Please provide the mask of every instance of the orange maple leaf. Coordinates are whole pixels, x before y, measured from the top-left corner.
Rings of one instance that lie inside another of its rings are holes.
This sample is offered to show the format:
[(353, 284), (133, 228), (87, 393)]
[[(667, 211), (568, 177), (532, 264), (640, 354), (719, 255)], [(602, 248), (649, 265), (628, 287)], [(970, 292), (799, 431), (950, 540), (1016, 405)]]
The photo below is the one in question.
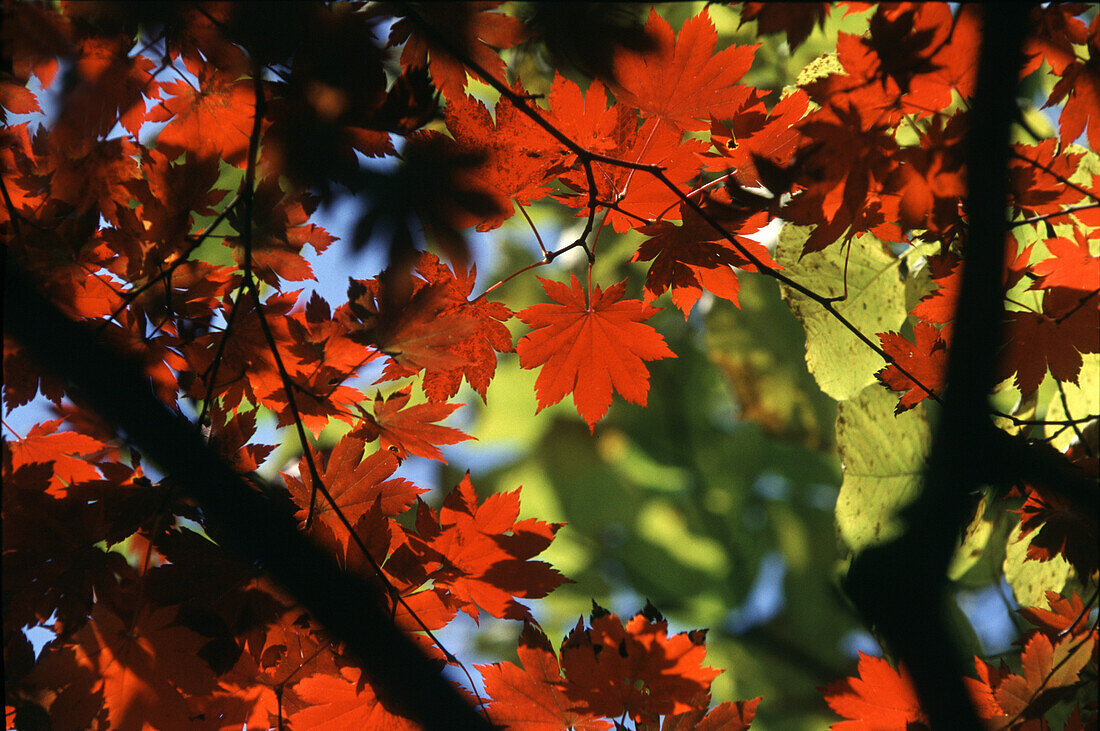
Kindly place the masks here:
[(251, 81), (220, 70), (214, 65), (184, 55), (183, 60), (187, 69), (198, 81), (198, 89), (187, 81), (166, 82), (161, 87), (169, 96), (149, 112), (147, 119), (154, 122), (169, 122), (157, 137), (157, 147), (173, 158), (191, 150), (199, 157), (211, 155), (219, 156), (231, 164), (243, 166), (246, 160), (253, 123), (255, 95)]
[(707, 130), (711, 118), (728, 119), (733, 117), (750, 93), (750, 87), (736, 83), (750, 69), (757, 46), (731, 46), (714, 55), (717, 33), (705, 10), (686, 22), (675, 40), (671, 25), (652, 9), (646, 25), (646, 34), (652, 39), (654, 47), (643, 52), (620, 47), (614, 60), (615, 90), (619, 101), (639, 109), (644, 117), (655, 117), (679, 130)]
[(63, 419), (57, 419), (34, 425), (26, 437), (9, 443), (12, 457), (11, 469), (12, 473), (24, 465), (35, 463), (52, 465), (52, 474), (47, 492), (56, 496), (64, 496), (70, 486), (76, 483), (101, 479), (101, 474), (95, 465), (97, 457), (105, 456), (110, 447), (92, 436), (73, 431), (58, 431)]
[[(323, 468), (322, 480), (325, 486), (348, 521), (353, 524), (381, 497), (381, 511), (388, 516), (394, 516), (406, 511), (424, 490), (401, 478), (389, 479), (398, 466), (397, 457), (388, 451), (377, 451), (364, 460), (365, 441), (348, 435), (339, 441), (324, 464), (315, 457), (319, 470)], [(310, 503), (313, 480), (303, 461), (300, 467), (300, 478), (283, 473), (283, 477), (294, 500), (301, 508), (299, 515), (304, 517)], [(319, 494), (316, 498), (315, 513), (319, 520), (329, 527), (346, 550), (348, 533), (330, 505)]]
[(1049, 637), (1056, 639), (1067, 634), (1075, 637), (1079, 637), (1091, 631), (1088, 619), (1088, 613), (1084, 611), (1084, 603), (1075, 590), (1070, 598), (1048, 590), (1045, 594), (1049, 610), (1038, 606), (1021, 608), (1018, 613)]
[(947, 358), (947, 345), (940, 330), (925, 322), (918, 322), (914, 329), (914, 344), (898, 333), (890, 332), (877, 334), (885, 352), (896, 361), (875, 374), (892, 391), (905, 392), (894, 410), (899, 414), (914, 407), (929, 395), (927, 391), (899, 370), (898, 365), (935, 393), (941, 392), (945, 381)]
[(617, 616), (595, 604), (588, 629), (580, 619), (561, 646), (561, 663), (569, 682), (567, 689), (569, 697), (588, 706), (597, 714), (612, 717), (628, 714), (638, 723), (654, 724), (658, 715), (685, 713), (708, 705), (710, 683), (723, 671), (701, 665), (705, 658), (705, 630), (668, 635), (667, 621), (650, 604), (624, 625)]
[(410, 453), (446, 463), (436, 445), (453, 444), (473, 438), (458, 429), (433, 423), (444, 419), (463, 405), (443, 402), (427, 403), (408, 406), (411, 395), (411, 386), (406, 386), (384, 399), (379, 391), (374, 400), (373, 413), (357, 427), (353, 434), (371, 440), (380, 437), (380, 445), (383, 450), (389, 450), (399, 459), (405, 459)]
[[(641, 245), (630, 261), (652, 261), (646, 280), (645, 293), (647, 302), (671, 288), (673, 304), (684, 313), (685, 321), (704, 290), (738, 305), (739, 281), (731, 267), (738, 267), (748, 271), (758, 270), (746, 257), (691, 208), (681, 205), (682, 226), (677, 226), (668, 221), (662, 221), (637, 229), (648, 237)], [(766, 265), (781, 269), (764, 246), (753, 240), (737, 235), (736, 240)], [(745, 224), (742, 230), (749, 232), (765, 220), (762, 213), (750, 222), (731, 222)], [(724, 222), (729, 230), (735, 230), (729, 222)]]
[(907, 728), (909, 723), (922, 723), (928, 726), (929, 720), (921, 709), (913, 683), (907, 671), (894, 669), (886, 660), (859, 652), (858, 677), (836, 681), (820, 689), (827, 703), (832, 710), (850, 721), (833, 724), (830, 728), (836, 731), (869, 731), (887, 728)]
[(661, 727), (661, 731), (738, 731), (748, 731), (762, 697), (742, 701), (728, 701), (720, 704), (709, 710), (703, 708), (676, 715), (666, 716)]
[(1089, 240), (1079, 230), (1074, 229), (1076, 242), (1063, 237), (1047, 239), (1043, 242), (1051, 256), (1035, 264), (1031, 270), (1042, 279), (1033, 283), (1031, 289), (1062, 287), (1088, 292), (1094, 290), (1100, 282), (1100, 257), (1091, 255), (1089, 248)]
[(1012, 718), (1040, 718), (1053, 690), (1073, 685), (1093, 655), (1096, 639), (1095, 634), (1082, 641), (1072, 636), (1066, 636), (1054, 642), (1042, 632), (1035, 632), (1026, 642), (1021, 657), (1023, 675), (1006, 674), (994, 690), (995, 701)]
[(422, 23), (430, 24), (435, 31), (446, 39), (447, 48), (407, 18), (400, 18), (391, 28), (389, 39), (390, 47), (405, 43), (400, 60), (403, 67), (420, 67), (429, 66), (433, 80), (445, 97), (453, 99), (461, 95), (467, 83), (467, 70), (451, 49), (456, 48), (498, 80), (504, 77), (505, 63), (496, 50), (512, 47), (523, 41), (530, 33), (519, 18), (491, 11), (501, 4), (497, 1), (436, 3), (429, 13), (423, 13), (417, 20)]
[(421, 726), (403, 717), (391, 713), (380, 703), (371, 686), (362, 682), (359, 678), (361, 671), (355, 668), (345, 667), (334, 673), (321, 673), (308, 676), (294, 686), (294, 693), (308, 705), (290, 716), (290, 721), (296, 727), (332, 731), (341, 731), (352, 728), (383, 728), (395, 731), (417, 731)]
[(488, 709), (493, 722), (515, 728), (549, 731), (571, 728), (580, 731), (600, 731), (611, 728), (611, 723), (595, 718), (574, 705), (562, 689), (563, 681), (559, 664), (548, 639), (538, 627), (527, 621), (520, 636), (517, 652), (523, 668), (508, 662), (475, 666), (484, 677), (486, 693), (493, 699)]
[(536, 304), (519, 313), (517, 317), (534, 329), (516, 345), (522, 368), (531, 369), (542, 366), (535, 386), (539, 410), (558, 402), (571, 391), (579, 413), (592, 430), (611, 404), (613, 388), (629, 402), (644, 406), (647, 400), (650, 376), (643, 362), (676, 356), (655, 329), (643, 323), (659, 310), (638, 300), (621, 300), (625, 290), (625, 280), (603, 291), (596, 285), (589, 304), (575, 274), (569, 286), (539, 277), (546, 292), (557, 304)]
[(516, 601), (516, 597), (542, 598), (568, 580), (546, 562), (529, 560), (549, 546), (562, 523), (547, 523), (533, 519), (517, 521), (520, 506), (519, 489), (489, 496), (481, 505), (467, 474), (445, 500), (436, 518), (425, 504), (419, 503), (415, 529), (426, 546), (429, 560), (443, 559), (443, 564), (430, 575), (436, 589), (447, 589), (458, 601), (460, 609), (477, 621), (480, 608), (499, 618), (531, 619), (528, 608)]
[[(503, 97), (496, 104), (494, 117), (490, 117), (486, 106), (472, 97), (460, 96), (450, 101), (445, 111), (447, 128), (463, 149), (475, 153), (479, 162), (462, 171), (461, 178), (472, 188), (482, 188), (496, 199), (501, 213), (481, 219), (476, 225), (477, 231), (487, 231), (498, 227), (514, 213), (512, 201), (524, 206), (551, 193), (549, 185), (555, 174), (561, 171), (565, 149), (545, 130)], [(527, 92), (517, 83), (512, 88), (518, 95), (527, 96)]]

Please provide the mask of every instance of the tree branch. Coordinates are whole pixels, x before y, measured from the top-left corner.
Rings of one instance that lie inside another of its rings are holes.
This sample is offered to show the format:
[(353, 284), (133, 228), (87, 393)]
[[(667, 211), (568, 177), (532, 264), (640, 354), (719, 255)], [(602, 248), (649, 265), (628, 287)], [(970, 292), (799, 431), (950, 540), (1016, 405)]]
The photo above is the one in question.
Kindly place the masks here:
[(245, 562), (259, 564), (337, 638), (345, 642), (350, 655), (360, 662), (384, 705), (430, 728), (489, 729), (489, 725), (442, 676), (436, 663), (425, 656), (415, 643), (396, 628), (383, 608), (386, 601), (367, 582), (344, 573), (324, 551), (297, 531), (293, 519), (248, 485), (224, 461), (211, 452), (191, 423), (173, 413), (154, 395), (148, 378), (133, 364), (99, 342), (89, 328), (69, 320), (32, 286), (22, 267), (9, 253), (4, 260), (4, 326), (45, 369), (71, 382), (101, 416), (115, 424), (126, 437), (198, 502), (226, 548)]
[(955, 319), (955, 334), (949, 358), (944, 407), (926, 466), (923, 490), (917, 500), (902, 513), (907, 526), (901, 538), (866, 550), (854, 558), (846, 587), (863, 616), (911, 671), (922, 706), (935, 729), (981, 729), (981, 725), (962, 682), (965, 664), (949, 632), (946, 611), (946, 570), (957, 540), (973, 511), (973, 496), (1006, 450), (997, 448), (1009, 437), (991, 425), (988, 397), (994, 383), (1003, 312), (1001, 277), (1007, 222), (1009, 144), (1027, 5), (1015, 2), (983, 9), (982, 44), (971, 126), (966, 139), (969, 234), (965, 250), (966, 261)]

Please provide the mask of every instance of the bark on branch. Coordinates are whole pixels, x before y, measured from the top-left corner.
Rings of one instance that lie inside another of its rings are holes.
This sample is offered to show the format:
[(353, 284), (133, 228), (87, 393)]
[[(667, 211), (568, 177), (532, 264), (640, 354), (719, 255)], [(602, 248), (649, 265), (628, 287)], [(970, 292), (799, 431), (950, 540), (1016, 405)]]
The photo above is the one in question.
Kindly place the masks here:
[(469, 705), (414, 642), (397, 629), (384, 609), (386, 600), (367, 583), (342, 571), (331, 557), (298, 531), (291, 517), (275, 507), (210, 451), (193, 425), (167, 408), (153, 393), (149, 380), (130, 362), (100, 343), (90, 329), (67, 318), (32, 286), (22, 267), (8, 254), (5, 259), (4, 286), (4, 328), (23, 344), (43, 368), (72, 383), (99, 414), (116, 426), (123, 435), (196, 499), (226, 548), (248, 563), (256, 563), (294, 596), (358, 660), (383, 704), (431, 729), (489, 729), (493, 727)]
[(1027, 11), (1023, 2), (983, 7), (982, 45), (970, 129), (966, 138), (968, 238), (965, 245), (966, 263), (957, 308), (943, 409), (926, 466), (924, 487), (918, 500), (905, 512), (906, 530), (899, 539), (865, 551), (854, 559), (847, 588), (863, 615), (912, 673), (922, 706), (935, 729), (981, 729), (981, 725), (962, 684), (965, 664), (946, 622), (946, 570), (957, 539), (970, 516), (973, 496), (1003, 455), (1002, 439), (993, 438), (988, 396), (993, 386), (1003, 313), (1002, 271), (1004, 243), (1008, 230), (1006, 213), (1010, 133)]

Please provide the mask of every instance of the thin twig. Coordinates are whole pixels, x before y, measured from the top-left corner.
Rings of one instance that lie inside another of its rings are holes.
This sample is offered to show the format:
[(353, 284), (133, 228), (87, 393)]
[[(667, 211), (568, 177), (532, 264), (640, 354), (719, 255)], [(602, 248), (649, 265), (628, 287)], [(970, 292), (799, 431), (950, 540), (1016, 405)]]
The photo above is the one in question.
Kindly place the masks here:
[(1036, 160), (1032, 160), (1018, 151), (1013, 147), (1009, 154), (1016, 159), (1026, 162), (1036, 167), (1050, 175), (1063, 184), (1086, 196), (1098, 204), (1100, 204), (1100, 197), (1091, 191), (1073, 182), (1064, 176), (1053, 170), (1047, 165)]
[(516, 205), (529, 225), (544, 256), (546, 256), (548, 252), (534, 223), (523, 205), (517, 202)]
[(239, 310), (240, 303), (243, 295), (243, 283), (238, 289), (228, 316), (223, 335), (218, 344), (213, 361), (207, 371), (209, 378), (206, 384), (206, 397), (203, 402), (203, 406), (200, 413), (199, 422), (200, 427), (205, 426), (211, 403), (216, 396), (212, 395), (217, 383), (217, 375), (229, 339), (229, 335)]
[(1095, 202), (1091, 203), (1083, 204), (1068, 207), (1064, 209), (1046, 214), (1025, 218), (1010, 224), (1010, 229), (1027, 224), (1031, 224), (1065, 216), (1084, 210), (1094, 209), (1100, 207), (1100, 202)]
[[(1077, 422), (1070, 420), (1069, 425), (1088, 456), (1093, 456), (1091, 447), (1085, 438)], [(1065, 389), (1061, 381), (1056, 380), (1055, 382), (1058, 389), (1061, 403), (1066, 416), (1072, 419)]]

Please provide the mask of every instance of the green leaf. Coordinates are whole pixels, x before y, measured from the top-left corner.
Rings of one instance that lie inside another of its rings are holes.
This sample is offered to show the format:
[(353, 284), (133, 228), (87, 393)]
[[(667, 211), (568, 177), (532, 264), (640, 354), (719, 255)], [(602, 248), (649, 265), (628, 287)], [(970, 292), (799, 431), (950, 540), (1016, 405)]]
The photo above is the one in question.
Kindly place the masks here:
[(981, 559), (995, 529), (996, 515), (990, 508), (988, 497), (983, 495), (975, 514), (960, 540), (947, 572), (949, 578), (953, 581), (960, 579)]
[(1003, 566), (1005, 578), (1012, 587), (1017, 602), (1022, 606), (1046, 606), (1045, 593), (1049, 591), (1061, 592), (1071, 572), (1071, 567), (1060, 554), (1045, 562), (1027, 559), (1027, 549), (1036, 532), (1021, 540), (1018, 526), (1011, 532), (1006, 545), (1006, 554)]
[(844, 474), (835, 509), (840, 536), (854, 552), (900, 535), (903, 526), (897, 516), (898, 511), (918, 495), (926, 455), (931, 442), (931, 432), (924, 404), (895, 417), (893, 411), (897, 397), (877, 383), (864, 389), (854, 398), (838, 403), (837, 438)]
[[(1082, 367), (1076, 384), (1067, 382), (1060, 384), (1061, 392), (1055, 391), (1046, 410), (1045, 419), (1052, 421), (1057, 421), (1069, 418), (1079, 418), (1094, 414), (1100, 413), (1100, 354), (1084, 354)], [(1072, 428), (1065, 428), (1061, 425), (1051, 424), (1045, 427), (1046, 435), (1051, 438), (1051, 444), (1060, 450), (1065, 450), (1076, 438), (1076, 431)], [(1077, 428), (1083, 429), (1086, 424), (1080, 423)], [(1063, 393), (1066, 399), (1063, 405)]]
[[(825, 297), (843, 297), (847, 281), (847, 298), (835, 303), (836, 310), (873, 342), (877, 343), (876, 332), (897, 331), (906, 318), (905, 286), (900, 275), (897, 258), (879, 241), (868, 234), (850, 242), (851, 251), (846, 263), (846, 246), (838, 242), (820, 251), (801, 256), (803, 244), (811, 233), (811, 228), (786, 224), (780, 236), (775, 257), (791, 279), (806, 284), (816, 293)], [(787, 286), (781, 286), (782, 297), (806, 330), (806, 363), (823, 391), (838, 401), (854, 397), (861, 389), (875, 382), (874, 374), (885, 365), (883, 359), (817, 302)]]

